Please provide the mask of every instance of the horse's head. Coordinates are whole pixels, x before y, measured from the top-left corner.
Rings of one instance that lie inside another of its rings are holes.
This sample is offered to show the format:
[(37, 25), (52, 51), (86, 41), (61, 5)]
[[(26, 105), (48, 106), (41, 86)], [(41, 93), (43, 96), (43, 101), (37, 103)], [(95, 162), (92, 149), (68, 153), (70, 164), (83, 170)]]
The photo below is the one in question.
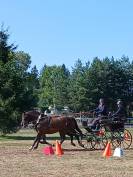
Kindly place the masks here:
[(22, 119), (21, 124), (22, 128), (24, 128), (28, 126), (30, 124), (28, 123), (36, 124), (36, 122), (38, 118), (38, 117), (40, 114), (40, 112), (36, 111), (30, 111), (22, 113)]

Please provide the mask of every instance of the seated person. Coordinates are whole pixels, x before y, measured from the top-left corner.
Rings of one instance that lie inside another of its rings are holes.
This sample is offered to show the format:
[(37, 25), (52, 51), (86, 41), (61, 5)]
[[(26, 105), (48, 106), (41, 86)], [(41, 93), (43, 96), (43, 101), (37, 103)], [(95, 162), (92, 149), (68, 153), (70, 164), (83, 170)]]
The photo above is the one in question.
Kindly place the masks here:
[(99, 101), (99, 104), (97, 108), (92, 111), (95, 113), (96, 113), (96, 118), (92, 120), (93, 121), (89, 124), (88, 125), (89, 127), (90, 125), (92, 129), (98, 130), (100, 127), (100, 121), (101, 121), (103, 117), (108, 116), (107, 108), (104, 102), (104, 99), (101, 98)]
[(100, 116), (107, 116), (107, 108), (104, 102), (104, 99), (101, 98), (99, 101), (99, 104), (97, 108), (92, 111), (95, 112), (97, 117)]
[(114, 131), (120, 129), (124, 130), (124, 123), (126, 120), (126, 110), (124, 108), (122, 101), (118, 100), (120, 101), (117, 101), (117, 104), (118, 108), (116, 112), (110, 116), (111, 120), (113, 121), (109, 126), (109, 128), (112, 130), (110, 131)]
[(117, 104), (118, 108), (116, 112), (111, 116), (113, 120), (115, 120), (118, 121), (116, 120), (120, 121), (118, 120), (122, 121), (126, 120), (126, 111), (123, 105), (122, 101), (118, 100), (120, 101), (117, 101)]

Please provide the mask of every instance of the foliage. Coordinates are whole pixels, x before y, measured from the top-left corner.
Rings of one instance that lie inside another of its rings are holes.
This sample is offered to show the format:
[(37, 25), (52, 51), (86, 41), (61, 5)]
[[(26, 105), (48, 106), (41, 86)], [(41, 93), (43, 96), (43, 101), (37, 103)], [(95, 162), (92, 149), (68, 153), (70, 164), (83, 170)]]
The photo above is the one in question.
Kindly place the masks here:
[(39, 105), (42, 107), (47, 107), (50, 105), (63, 106), (68, 105), (74, 112), (85, 111), (89, 110), (94, 108), (98, 102), (99, 98), (104, 98), (107, 103), (110, 110), (114, 110), (116, 106), (117, 99), (121, 99), (127, 104), (133, 100), (133, 63), (130, 62), (128, 57), (123, 56), (121, 59), (108, 58), (100, 59), (96, 57), (91, 63), (88, 61), (84, 66), (79, 58), (76, 62), (72, 70), (71, 74), (64, 66), (64, 71), (62, 70), (62, 66), (49, 66), (45, 65), (40, 76), (40, 84)]
[(40, 100), (39, 103), (39, 107), (44, 108), (42, 107), (47, 107), (50, 105), (54, 106), (55, 105), (58, 107), (67, 105), (68, 101), (68, 88), (69, 72), (66, 68), (65, 65), (59, 66), (53, 65), (55, 66), (47, 66), (46, 64), (42, 70), (42, 72), (40, 78), (40, 92), (39, 96)]
[(128, 109), (131, 113), (133, 102), (133, 62), (130, 61), (128, 57), (124, 56), (120, 59), (108, 58), (108, 57), (101, 59), (97, 57), (93, 59), (91, 63), (89, 61), (86, 63), (84, 65), (80, 59), (77, 60), (71, 72), (68, 70), (64, 64), (62, 66), (54, 65), (52, 66), (44, 65), (39, 75), (38, 71), (36, 66), (30, 69), (31, 60), (30, 55), (22, 51), (16, 51), (17, 47), (13, 44), (8, 44), (9, 37), (8, 31), (2, 29), (0, 32), (0, 132), (5, 133), (16, 131), (20, 123), (21, 115), (22, 112), (27, 110), (32, 109), (37, 106), (43, 110), (52, 105), (57, 107), (61, 109), (65, 106), (69, 106), (74, 112), (87, 111), (94, 108), (98, 102), (99, 98), (105, 98), (106, 101), (110, 110), (114, 110), (116, 103), (117, 99), (122, 99), (128, 107)]
[(89, 66), (88, 64), (88, 67), (83, 66), (82, 62), (80, 61), (82, 60), (78, 60), (76, 63), (74, 68), (72, 68), (72, 71), (69, 84), (69, 104), (71, 108), (72, 109), (76, 112), (83, 111), (81, 110), (86, 110), (88, 105), (88, 99), (87, 95), (88, 91), (87, 84), (86, 76), (86, 72)]
[(7, 41), (9, 36), (7, 32), (1, 30), (0, 35), (0, 47), (1, 45), (0, 52), (0, 130), (2, 133), (6, 133), (14, 131), (16, 131), (20, 122), (21, 116), (21, 114), (24, 110), (29, 109), (35, 106), (37, 102), (37, 95), (34, 95), (34, 89), (37, 88), (37, 84), (38, 80), (37, 75), (35, 68), (32, 69), (30, 73), (28, 70), (30, 62), (31, 63), (29, 55), (23, 52), (15, 52), (14, 44), (8, 45), (8, 41)]

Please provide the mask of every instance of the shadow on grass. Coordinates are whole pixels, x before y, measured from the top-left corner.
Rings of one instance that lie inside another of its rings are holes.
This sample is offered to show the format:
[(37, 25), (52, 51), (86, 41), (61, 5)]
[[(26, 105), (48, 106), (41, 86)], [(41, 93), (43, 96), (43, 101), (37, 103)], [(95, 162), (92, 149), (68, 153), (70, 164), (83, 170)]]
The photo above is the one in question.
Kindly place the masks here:
[(88, 151), (96, 151), (92, 149), (86, 149), (84, 148), (80, 149), (74, 148), (76, 149), (67, 149), (63, 148), (63, 151), (74, 152), (78, 151), (76, 152)]
[[(0, 136), (0, 139), (3, 140), (34, 140), (35, 138), (36, 137), (26, 136), (12, 136), (8, 135), (10, 136)], [(60, 137), (54, 136), (52, 137), (46, 137), (46, 140), (60, 140)], [(67, 137), (66, 136), (66, 140), (69, 140), (71, 138)]]

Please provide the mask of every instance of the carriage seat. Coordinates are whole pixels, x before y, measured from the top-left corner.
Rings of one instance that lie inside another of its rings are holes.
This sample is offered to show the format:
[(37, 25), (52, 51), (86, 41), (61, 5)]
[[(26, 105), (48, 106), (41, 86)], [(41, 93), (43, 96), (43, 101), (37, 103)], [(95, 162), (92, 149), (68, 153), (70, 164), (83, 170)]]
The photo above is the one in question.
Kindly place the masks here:
[(111, 117), (113, 118), (109, 118), (108, 120), (105, 121), (105, 119), (102, 123), (104, 127), (108, 127), (110, 130), (111, 131), (115, 131), (124, 130), (124, 123), (126, 122), (126, 118), (124, 117), (119, 118), (121, 117)]

